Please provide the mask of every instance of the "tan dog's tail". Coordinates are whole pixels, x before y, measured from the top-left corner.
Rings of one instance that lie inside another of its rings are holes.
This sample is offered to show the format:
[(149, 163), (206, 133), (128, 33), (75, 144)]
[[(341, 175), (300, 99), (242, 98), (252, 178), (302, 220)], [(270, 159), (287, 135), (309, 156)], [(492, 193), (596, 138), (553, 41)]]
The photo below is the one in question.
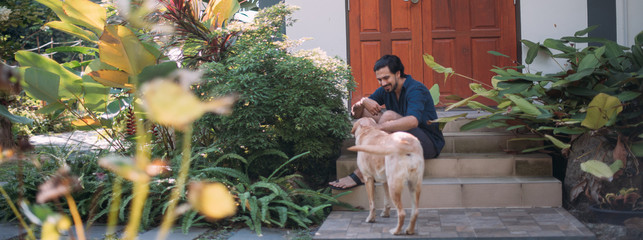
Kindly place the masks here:
[(360, 151), (380, 155), (387, 155), (395, 153), (404, 152), (414, 152), (414, 147), (412, 144), (412, 138), (402, 138), (400, 141), (394, 144), (384, 146), (380, 145), (359, 145), (353, 146), (348, 148), (348, 150), (353, 151)]

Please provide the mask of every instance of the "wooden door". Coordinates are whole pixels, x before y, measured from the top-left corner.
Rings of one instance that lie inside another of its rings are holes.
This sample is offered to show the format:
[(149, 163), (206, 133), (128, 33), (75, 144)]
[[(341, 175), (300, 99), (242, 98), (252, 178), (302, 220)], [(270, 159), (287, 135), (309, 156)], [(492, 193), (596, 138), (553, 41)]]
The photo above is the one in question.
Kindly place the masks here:
[(374, 74), (373, 67), (376, 61), (385, 54), (395, 54), (401, 59), (405, 66), (405, 73), (410, 74), (414, 77), (423, 75), (422, 64), (422, 28), (421, 5), (402, 0), (350, 0), (349, 11), (350, 63), (353, 75), (358, 83), (358, 87), (351, 97), (353, 103), (360, 99), (373, 93), (379, 86)]
[[(490, 84), (493, 72), (488, 71), (495, 66), (507, 66), (517, 59), (517, 52), (515, 8), (514, 0), (420, 0), (416, 3), (403, 0), (350, 0), (349, 18), (350, 62), (358, 88), (353, 94), (353, 102), (371, 94), (378, 86), (372, 67), (375, 61), (385, 54), (397, 54), (405, 65), (406, 72), (429, 87), (436, 83), (440, 85), (441, 97), (454, 94), (464, 97), (472, 94), (468, 86), (471, 81), (460, 77), (454, 77), (445, 82), (443, 74), (435, 73), (423, 63), (422, 55), (426, 53), (433, 55), (438, 63), (452, 68), (459, 73)], [(509, 58), (499, 57), (486, 53), (491, 50), (511, 56)]]
[[(496, 75), (489, 70), (496, 66), (507, 66), (512, 65), (513, 60), (517, 59), (516, 48), (515, 6), (512, 0), (432, 0), (423, 2), (423, 46), (424, 52), (431, 54), (441, 65), (453, 68), (455, 72), (462, 74), (491, 85), (491, 77)], [(426, 66), (424, 70), (425, 84), (430, 87), (434, 82), (439, 84), (442, 98), (448, 95), (455, 95), (466, 97), (473, 94), (469, 87), (471, 80), (456, 76), (444, 82), (444, 74), (436, 73)], [(496, 51), (512, 57), (508, 58), (496, 56), (488, 53), (488, 51)], [(480, 98), (482, 102), (489, 105), (492, 101), (485, 101)]]

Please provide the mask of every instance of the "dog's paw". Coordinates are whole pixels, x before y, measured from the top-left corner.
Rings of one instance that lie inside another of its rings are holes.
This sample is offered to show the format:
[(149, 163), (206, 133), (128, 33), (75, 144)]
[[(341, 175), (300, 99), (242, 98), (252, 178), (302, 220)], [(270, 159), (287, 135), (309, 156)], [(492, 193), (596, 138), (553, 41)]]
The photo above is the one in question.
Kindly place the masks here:
[(415, 234), (414, 230), (408, 229), (408, 227), (405, 231), (405, 234), (410, 235), (414, 235)]
[(365, 222), (370, 223), (374, 223), (375, 221), (375, 217), (370, 217), (370, 216), (366, 218)]
[(380, 215), (381, 217), (386, 218), (390, 217), (390, 212), (388, 211), (383, 211)]
[(394, 228), (389, 231), (389, 232), (394, 235), (401, 235), (405, 234), (401, 231), (401, 229)]

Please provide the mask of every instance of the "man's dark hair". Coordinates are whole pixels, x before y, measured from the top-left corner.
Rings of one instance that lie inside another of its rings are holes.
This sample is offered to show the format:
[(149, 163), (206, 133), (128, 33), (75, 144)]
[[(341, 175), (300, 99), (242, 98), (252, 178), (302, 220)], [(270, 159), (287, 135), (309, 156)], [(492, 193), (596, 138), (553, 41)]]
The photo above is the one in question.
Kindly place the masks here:
[(395, 55), (384, 55), (378, 60), (377, 61), (374, 66), (374, 71), (376, 71), (380, 69), (388, 66), (389, 70), (394, 74), (398, 72), (399, 70), (400, 74), (400, 77), (406, 77), (406, 75), (404, 72), (404, 66), (401, 61), (400, 58)]

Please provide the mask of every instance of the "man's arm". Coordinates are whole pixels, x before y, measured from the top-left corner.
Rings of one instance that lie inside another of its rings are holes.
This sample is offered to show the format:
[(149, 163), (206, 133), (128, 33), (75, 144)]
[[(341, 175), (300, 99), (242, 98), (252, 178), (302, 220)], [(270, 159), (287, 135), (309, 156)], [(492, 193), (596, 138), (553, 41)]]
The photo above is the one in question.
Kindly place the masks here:
[(365, 108), (370, 113), (373, 115), (376, 115), (380, 113), (382, 107), (374, 100), (366, 97), (364, 97), (359, 101), (354, 104), (351, 111), (352, 115), (355, 119), (363, 117), (362, 116), (362, 114)]
[(398, 131), (405, 131), (418, 127), (419, 124), (417, 118), (411, 115), (388, 121), (381, 123), (379, 123), (378, 127), (379, 129), (390, 133)]

